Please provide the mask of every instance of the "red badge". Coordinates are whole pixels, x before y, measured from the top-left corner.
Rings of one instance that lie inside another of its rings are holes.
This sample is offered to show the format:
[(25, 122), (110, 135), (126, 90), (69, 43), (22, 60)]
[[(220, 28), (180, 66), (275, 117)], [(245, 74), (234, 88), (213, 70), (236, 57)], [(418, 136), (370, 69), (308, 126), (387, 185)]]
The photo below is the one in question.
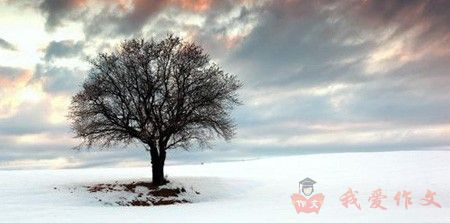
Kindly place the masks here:
[(317, 213), (319, 212), (324, 200), (324, 195), (321, 193), (312, 195), (309, 199), (298, 193), (296, 193), (291, 195), (291, 201), (295, 208), (297, 213), (303, 212), (305, 213), (309, 213), (313, 212)]

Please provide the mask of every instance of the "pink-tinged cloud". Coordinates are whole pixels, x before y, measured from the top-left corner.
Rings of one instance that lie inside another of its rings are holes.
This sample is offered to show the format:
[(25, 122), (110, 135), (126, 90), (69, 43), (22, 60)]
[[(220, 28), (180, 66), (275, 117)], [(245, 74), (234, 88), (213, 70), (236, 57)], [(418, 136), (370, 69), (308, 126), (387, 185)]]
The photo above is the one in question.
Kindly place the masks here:
[(18, 87), (22, 87), (26, 85), (31, 78), (32, 76), (32, 71), (28, 70), (24, 70), (19, 73), (14, 75), (4, 73), (0, 73), (0, 87), (3, 89), (13, 88)]
[(183, 9), (192, 11), (197, 12), (202, 12), (208, 10), (211, 6), (213, 2), (213, 0), (168, 0), (169, 4), (175, 5), (182, 8)]
[(226, 48), (231, 49), (235, 47), (243, 38), (243, 36), (235, 35), (233, 36), (222, 36), (218, 37), (218, 40), (221, 41), (225, 44)]
[(2, 74), (0, 72), (0, 98), (1, 96), (0, 105), (0, 119), (8, 118), (14, 115), (19, 107), (22, 103), (29, 102), (33, 103), (39, 101), (43, 94), (42, 87), (39, 83), (32, 83), (32, 70), (24, 70), (14, 75)]

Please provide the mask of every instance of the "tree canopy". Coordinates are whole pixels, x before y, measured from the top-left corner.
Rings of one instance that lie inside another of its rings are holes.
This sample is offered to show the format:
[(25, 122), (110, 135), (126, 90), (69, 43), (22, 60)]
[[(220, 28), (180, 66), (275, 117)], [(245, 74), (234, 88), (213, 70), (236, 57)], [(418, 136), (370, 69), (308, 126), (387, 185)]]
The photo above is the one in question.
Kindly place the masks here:
[(95, 58), (90, 60), (91, 68), (80, 92), (73, 97), (69, 114), (72, 121), (72, 127), (77, 137), (82, 139), (81, 147), (108, 147), (122, 143), (127, 144), (136, 141), (141, 141), (150, 152), (153, 164), (162, 158), (164, 163), (166, 150), (174, 148), (187, 148), (195, 142), (201, 145), (207, 145), (208, 141), (217, 136), (229, 141), (234, 133), (235, 127), (229, 113), (239, 102), (237, 90), (242, 86), (236, 77), (223, 71), (219, 66), (212, 62), (202, 48), (194, 43), (186, 42), (179, 38), (171, 35), (161, 41), (137, 39), (126, 40), (110, 53), (101, 53)]

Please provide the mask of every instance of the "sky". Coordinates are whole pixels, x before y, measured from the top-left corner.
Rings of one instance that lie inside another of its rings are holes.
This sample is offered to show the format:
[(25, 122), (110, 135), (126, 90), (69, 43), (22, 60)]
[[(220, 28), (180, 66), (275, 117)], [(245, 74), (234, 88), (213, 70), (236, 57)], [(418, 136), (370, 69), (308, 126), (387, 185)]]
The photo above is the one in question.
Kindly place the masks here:
[(136, 37), (160, 39), (171, 33), (198, 44), (227, 72), (236, 75), (245, 86), (239, 91), (243, 104), (232, 113), (238, 127), (236, 137), (229, 142), (216, 141), (210, 149), (193, 148), (189, 151), (169, 151), (168, 163), (221, 161), (269, 156), (329, 152), (416, 150), (450, 150), (450, 0), (345, 0), (341, 1), (323, 0), (308, 1), (298, 0), (74, 0), (0, 0), (0, 169), (67, 168), (79, 168), (95, 166), (132, 166), (149, 165), (149, 156), (139, 143), (102, 150), (72, 150), (79, 142), (70, 129), (67, 112), (73, 94), (79, 90), (89, 68), (87, 59), (95, 57), (98, 53), (111, 51), (123, 40)]

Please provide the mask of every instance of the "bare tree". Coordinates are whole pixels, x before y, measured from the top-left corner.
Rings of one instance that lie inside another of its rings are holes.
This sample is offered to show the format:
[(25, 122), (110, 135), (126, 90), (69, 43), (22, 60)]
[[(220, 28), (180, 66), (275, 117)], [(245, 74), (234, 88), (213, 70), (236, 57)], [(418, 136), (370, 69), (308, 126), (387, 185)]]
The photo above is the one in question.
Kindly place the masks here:
[(167, 150), (175, 148), (187, 148), (194, 143), (201, 145), (207, 145), (208, 141), (217, 136), (228, 140), (233, 136), (235, 127), (229, 115), (234, 106), (240, 103), (237, 97), (237, 91), (241, 85), (234, 75), (227, 74), (219, 67), (210, 61), (209, 57), (197, 44), (185, 42), (179, 38), (170, 35), (162, 41), (135, 39), (125, 41), (111, 53), (101, 53), (94, 59), (90, 60), (91, 68), (80, 92), (73, 97), (69, 113), (72, 122), (72, 126), (77, 138), (81, 138), (82, 142), (79, 147), (109, 147), (122, 143), (128, 144), (137, 141), (142, 142), (151, 157), (153, 182), (157, 186), (166, 183), (164, 176), (164, 166)]

